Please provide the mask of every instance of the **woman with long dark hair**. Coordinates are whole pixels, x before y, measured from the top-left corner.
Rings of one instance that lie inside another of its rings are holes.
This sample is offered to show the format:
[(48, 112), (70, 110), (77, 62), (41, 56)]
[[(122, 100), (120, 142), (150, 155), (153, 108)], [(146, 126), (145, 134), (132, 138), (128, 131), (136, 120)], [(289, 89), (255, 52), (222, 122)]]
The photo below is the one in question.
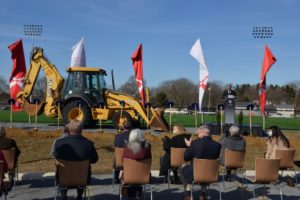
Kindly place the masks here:
[(274, 159), (275, 157), (275, 153), (277, 149), (282, 150), (289, 149), (290, 147), (290, 143), (288, 139), (282, 132), (278, 126), (272, 126), (268, 129), (267, 133), (269, 137), (267, 141), (267, 151), (265, 155), (265, 158), (270, 159)]

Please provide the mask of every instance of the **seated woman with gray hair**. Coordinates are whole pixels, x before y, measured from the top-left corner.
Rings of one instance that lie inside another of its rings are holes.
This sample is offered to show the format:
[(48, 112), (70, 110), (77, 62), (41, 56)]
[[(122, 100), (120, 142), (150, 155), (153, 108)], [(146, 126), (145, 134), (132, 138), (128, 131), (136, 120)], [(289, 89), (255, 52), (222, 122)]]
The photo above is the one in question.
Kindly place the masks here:
[[(134, 160), (142, 160), (151, 159), (152, 157), (151, 150), (151, 146), (146, 140), (145, 142), (144, 133), (139, 129), (134, 129), (130, 131), (129, 140), (124, 149), (123, 158), (126, 158)], [(127, 193), (129, 198), (130, 197), (140, 197), (142, 193), (142, 187), (140, 186), (131, 186), (133, 187), (129, 187)], [(120, 174), (120, 178), (122, 182), (122, 180), (123, 173), (121, 170)]]
[[(235, 151), (244, 151), (246, 147), (246, 143), (245, 139), (241, 136), (240, 136), (239, 132), (240, 130), (238, 126), (234, 125), (231, 125), (229, 129), (229, 135), (228, 137), (224, 137), (220, 142), (222, 145), (221, 153), (220, 158), (220, 164), (224, 166), (225, 158), (225, 149), (227, 149)], [(231, 170), (227, 170), (227, 173), (228, 177), (231, 173)]]
[(144, 133), (139, 129), (132, 129), (130, 133), (128, 142), (124, 149), (123, 159), (124, 158), (132, 159), (134, 160), (138, 160), (151, 159), (152, 155), (151, 154), (151, 146), (146, 140), (145, 142)]

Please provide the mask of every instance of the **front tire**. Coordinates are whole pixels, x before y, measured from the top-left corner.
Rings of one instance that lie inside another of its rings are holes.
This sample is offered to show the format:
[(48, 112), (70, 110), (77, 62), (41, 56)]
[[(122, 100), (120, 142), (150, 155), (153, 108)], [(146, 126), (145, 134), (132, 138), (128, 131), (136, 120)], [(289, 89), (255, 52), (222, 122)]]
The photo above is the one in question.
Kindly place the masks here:
[[(95, 121), (93, 120), (90, 107), (86, 104), (81, 102), (82, 101), (71, 101), (64, 106), (62, 113), (62, 117), (65, 124), (69, 123), (71, 119), (72, 120), (77, 120), (82, 122), (84, 127), (88, 127), (94, 125)], [(81, 103), (80, 110), (79, 108), (79, 104)]]
[(128, 121), (132, 122), (132, 118), (128, 112), (124, 111), (122, 111), (122, 115), (121, 117), (121, 112), (116, 112), (113, 117), (112, 120), (114, 127), (119, 130), (123, 127), (126, 122)]

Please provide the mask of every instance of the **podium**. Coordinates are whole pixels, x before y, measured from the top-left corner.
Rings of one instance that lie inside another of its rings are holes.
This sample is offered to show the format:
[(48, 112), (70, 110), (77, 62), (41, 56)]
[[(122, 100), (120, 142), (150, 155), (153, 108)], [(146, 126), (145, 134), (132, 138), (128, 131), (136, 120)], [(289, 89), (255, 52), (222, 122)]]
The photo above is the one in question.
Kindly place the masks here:
[(224, 104), (225, 120), (225, 124), (235, 124), (235, 106), (236, 96), (234, 95), (229, 95), (231, 94), (227, 95), (226, 95), (224, 100)]

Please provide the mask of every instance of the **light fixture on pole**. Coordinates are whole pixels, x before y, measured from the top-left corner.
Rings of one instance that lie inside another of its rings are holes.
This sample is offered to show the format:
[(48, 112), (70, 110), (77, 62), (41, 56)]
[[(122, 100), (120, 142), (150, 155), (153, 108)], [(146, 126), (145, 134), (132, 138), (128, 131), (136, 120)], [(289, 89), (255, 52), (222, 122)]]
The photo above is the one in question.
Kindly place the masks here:
[(38, 105), (40, 102), (40, 100), (38, 99), (34, 99), (35, 109), (35, 125), (34, 130), (37, 131), (37, 125), (38, 111)]
[[(100, 110), (99, 115), (100, 115), (99, 120), (99, 133), (102, 133), (103, 132), (102, 127), (102, 114), (103, 114)], [(99, 101), (98, 104), (97, 103), (99, 109), (103, 109), (105, 105), (103, 101)]]
[(169, 124), (170, 134), (172, 131), (172, 106), (173, 108), (175, 103), (171, 101), (168, 101), (166, 104), (166, 105), (169, 109), (170, 113), (169, 111)]
[(39, 24), (25, 24), (24, 27), (24, 35), (32, 38), (33, 40), (33, 48), (34, 46), (34, 41), (37, 37), (41, 37), (43, 33), (43, 26)]
[[(150, 114), (149, 110), (151, 106), (152, 105), (148, 102), (146, 102), (144, 106), (146, 108), (147, 114), (147, 120), (149, 120), (149, 112)], [(149, 124), (147, 121), (147, 132), (149, 132)]]
[(193, 103), (192, 106), (191, 106), (194, 112), (194, 120), (196, 132), (197, 132), (198, 122), (198, 118), (199, 104), (197, 103)]
[(222, 135), (223, 133), (223, 118), (224, 104), (219, 104), (218, 107), (217, 107), (220, 113), (220, 131)]
[[(253, 26), (252, 34), (254, 39), (263, 39), (263, 40), (267, 39), (271, 39), (274, 35), (275, 30), (274, 29), (272, 26)], [(266, 118), (264, 113), (263, 115), (262, 113), (262, 119), (263, 129), (265, 129)], [(264, 42), (265, 44), (265, 41)]]
[(61, 108), (62, 101), (59, 99), (56, 100), (56, 105), (58, 109), (57, 118), (57, 130), (59, 130), (60, 122)]
[(247, 110), (249, 110), (249, 134), (252, 135), (253, 135), (252, 132), (252, 111), (254, 107), (254, 105), (253, 104), (249, 104), (247, 107)]
[(8, 104), (10, 105), (10, 128), (12, 128), (13, 114), (12, 116), (13, 106), (16, 102), (14, 98), (13, 100), (12, 98), (8, 100)]
[(119, 103), (121, 107), (120, 112), (120, 117), (118, 121), (117, 119), (118, 125), (118, 129), (119, 127), (118, 131), (120, 134), (121, 130), (121, 123), (123, 123), (122, 125), (124, 126), (123, 113), (123, 108), (125, 105), (125, 101), (124, 100), (120, 100)]

